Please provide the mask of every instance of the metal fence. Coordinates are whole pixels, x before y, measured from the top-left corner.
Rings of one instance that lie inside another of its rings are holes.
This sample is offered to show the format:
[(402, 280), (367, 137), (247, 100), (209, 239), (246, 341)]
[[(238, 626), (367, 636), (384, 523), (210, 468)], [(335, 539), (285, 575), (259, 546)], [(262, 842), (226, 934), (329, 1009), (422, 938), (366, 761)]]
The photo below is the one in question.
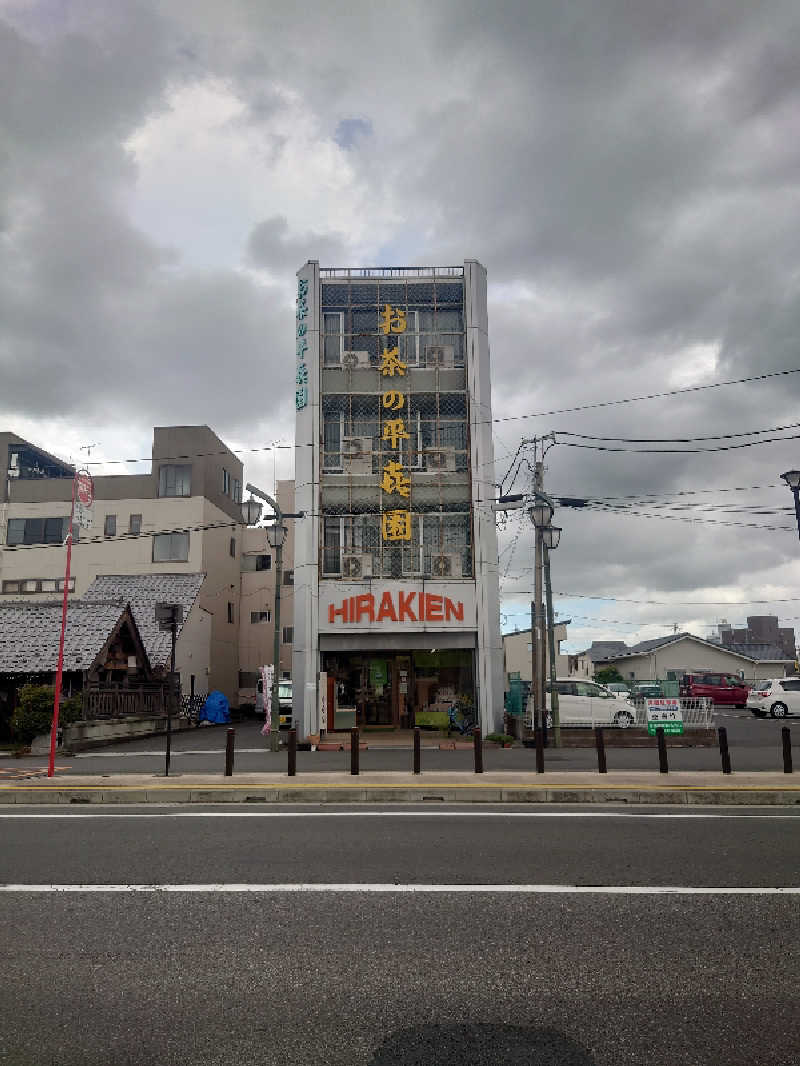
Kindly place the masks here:
[[(597, 727), (620, 728), (636, 727), (647, 729), (646, 703), (642, 702), (633, 703), (627, 700), (617, 700), (611, 707), (603, 706), (602, 710), (585, 716), (576, 716), (572, 709), (562, 707), (560, 711), (560, 724), (562, 728), (593, 728)], [(681, 698), (679, 701), (681, 706), (684, 730), (707, 729), (713, 728), (714, 702), (707, 698)], [(529, 729), (534, 729), (530, 701), (525, 712), (524, 724)], [(606, 706), (612, 701), (596, 701)], [(551, 725), (551, 717), (548, 713), (548, 725)]]

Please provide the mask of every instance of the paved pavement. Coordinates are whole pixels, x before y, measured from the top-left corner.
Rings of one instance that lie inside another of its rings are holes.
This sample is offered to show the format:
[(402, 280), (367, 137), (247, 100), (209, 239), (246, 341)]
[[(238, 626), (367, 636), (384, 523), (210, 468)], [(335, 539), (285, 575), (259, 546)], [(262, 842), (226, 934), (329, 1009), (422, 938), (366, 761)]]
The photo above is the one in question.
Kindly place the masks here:
[(349, 1066), (474, 1063), (597, 1066), (641, 1063), (746, 1066), (794, 1064), (800, 1037), (800, 1007), (794, 946), (800, 932), (798, 895), (800, 860), (800, 818), (796, 811), (621, 810), (573, 808), (387, 809), (93, 808), (67, 810), (42, 807), (0, 811), (6, 892), (0, 887), (0, 1064), (82, 1066), (173, 1064), (324, 1064)]
[[(730, 711), (718, 716), (717, 724), (726, 726), (734, 771), (782, 770), (780, 729), (787, 723), (792, 730), (795, 745), (800, 745), (800, 721), (791, 719), (786, 722), (756, 719), (747, 712)], [(164, 737), (127, 742), (73, 756), (58, 755), (59, 774), (116, 773), (161, 773), (164, 767)], [(224, 766), (225, 727), (200, 728), (174, 735), (172, 744), (173, 770), (179, 773), (223, 772)], [(247, 721), (236, 724), (236, 772), (285, 773), (286, 752), (270, 753), (268, 739), (261, 736), (259, 722)], [(717, 747), (707, 748), (670, 748), (670, 766), (678, 771), (716, 771), (721, 767)], [(659, 767), (654, 740), (651, 748), (606, 748), (609, 770), (651, 770)], [(535, 751), (519, 747), (510, 749), (485, 749), (484, 762), (487, 770), (525, 771), (535, 767)], [(411, 750), (375, 747), (361, 753), (361, 768), (366, 771), (407, 770), (411, 764)], [(596, 768), (596, 756), (593, 748), (557, 750), (551, 747), (546, 751), (546, 766), (559, 770), (588, 770)], [(331, 772), (349, 769), (349, 752), (298, 752), (298, 773), (305, 774), (317, 771)], [(469, 750), (445, 751), (424, 748), (422, 768), (433, 771), (470, 770), (473, 756)], [(0, 757), (0, 780), (42, 770), (48, 760), (43, 756), (14, 759)], [(800, 751), (795, 755), (800, 772)]]

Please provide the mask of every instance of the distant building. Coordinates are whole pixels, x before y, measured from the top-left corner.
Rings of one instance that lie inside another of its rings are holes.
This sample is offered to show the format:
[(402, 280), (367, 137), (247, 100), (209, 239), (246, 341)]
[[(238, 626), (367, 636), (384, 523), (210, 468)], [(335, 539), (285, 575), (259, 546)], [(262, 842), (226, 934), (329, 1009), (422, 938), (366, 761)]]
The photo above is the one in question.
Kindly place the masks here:
[(740, 651), (744, 654), (762, 656), (765, 650), (779, 648), (784, 656), (794, 660), (796, 656), (795, 632), (793, 627), (780, 627), (778, 616), (766, 615), (764, 616), (747, 616), (747, 627), (738, 629), (725, 622), (720, 623), (718, 630), (720, 643), (725, 647)]
[[(531, 630), (529, 628), (518, 632), (503, 634), (504, 669), (506, 689), (511, 678), (531, 682), (532, 654)], [(560, 677), (567, 676), (569, 665), (569, 656), (561, 653), (560, 644), (567, 639), (567, 622), (556, 622), (555, 627), (556, 653), (556, 675)], [(545, 661), (547, 674), (549, 677), (549, 647), (546, 646)]]

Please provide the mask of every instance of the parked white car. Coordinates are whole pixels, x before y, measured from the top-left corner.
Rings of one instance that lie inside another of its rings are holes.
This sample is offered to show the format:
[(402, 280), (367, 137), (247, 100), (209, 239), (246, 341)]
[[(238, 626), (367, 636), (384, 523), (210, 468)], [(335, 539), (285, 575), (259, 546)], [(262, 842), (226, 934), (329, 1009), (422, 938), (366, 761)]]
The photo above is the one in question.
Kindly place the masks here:
[[(594, 682), (575, 679), (556, 679), (558, 695), (560, 724), (564, 726), (596, 726), (613, 725), (622, 729), (635, 725), (636, 713), (634, 705), (628, 700), (617, 696), (606, 688)], [(547, 696), (548, 724), (551, 724), (550, 703), (550, 694), (548, 690)]]
[(774, 718), (782, 718), (788, 715), (800, 713), (800, 677), (785, 677), (778, 679), (772, 679), (757, 681), (748, 695), (746, 706), (754, 715), (762, 717), (769, 715)]

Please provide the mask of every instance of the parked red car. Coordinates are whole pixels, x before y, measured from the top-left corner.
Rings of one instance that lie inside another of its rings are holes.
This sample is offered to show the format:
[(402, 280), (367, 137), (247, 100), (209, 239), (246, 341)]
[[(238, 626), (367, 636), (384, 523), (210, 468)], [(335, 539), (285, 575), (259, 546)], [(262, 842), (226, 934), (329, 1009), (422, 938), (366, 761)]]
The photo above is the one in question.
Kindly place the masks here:
[(715, 704), (741, 707), (745, 707), (748, 698), (749, 688), (741, 679), (732, 675), (720, 673), (705, 673), (686, 674), (680, 683), (680, 695), (685, 698), (710, 698)]

